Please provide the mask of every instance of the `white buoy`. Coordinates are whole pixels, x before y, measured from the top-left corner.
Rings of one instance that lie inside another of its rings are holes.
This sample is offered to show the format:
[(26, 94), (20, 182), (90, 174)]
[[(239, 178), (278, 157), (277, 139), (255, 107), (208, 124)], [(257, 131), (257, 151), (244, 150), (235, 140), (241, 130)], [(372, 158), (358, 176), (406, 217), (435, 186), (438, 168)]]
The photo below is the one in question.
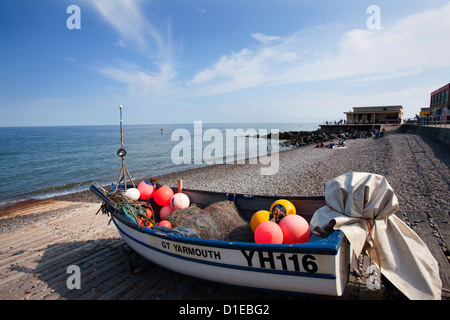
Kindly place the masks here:
[(182, 193), (178, 193), (174, 194), (170, 201), (170, 205), (173, 210), (180, 209), (184, 209), (189, 207), (190, 203), (189, 197), (186, 194)]
[(134, 188), (130, 188), (126, 190), (124, 194), (125, 196), (133, 200), (138, 200), (140, 197), (140, 193), (138, 189)]

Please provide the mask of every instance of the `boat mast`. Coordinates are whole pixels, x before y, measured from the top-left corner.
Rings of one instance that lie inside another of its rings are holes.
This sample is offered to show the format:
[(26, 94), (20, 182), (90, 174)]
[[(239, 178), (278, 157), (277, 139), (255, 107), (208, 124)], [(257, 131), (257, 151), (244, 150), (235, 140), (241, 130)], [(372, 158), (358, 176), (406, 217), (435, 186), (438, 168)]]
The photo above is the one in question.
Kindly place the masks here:
[(121, 147), (117, 152), (117, 154), (121, 157), (122, 161), (122, 167), (117, 184), (116, 183), (115, 191), (117, 191), (118, 187), (122, 180), (124, 181), (124, 189), (127, 190), (127, 176), (126, 178), (127, 174), (129, 178), (134, 188), (135, 188), (135, 186), (134, 182), (129, 173), (125, 165), (125, 161), (124, 158), (126, 154), (123, 143), (123, 129), (122, 112), (123, 106), (121, 105), (119, 106), (120, 110), (120, 120), (121, 140)]

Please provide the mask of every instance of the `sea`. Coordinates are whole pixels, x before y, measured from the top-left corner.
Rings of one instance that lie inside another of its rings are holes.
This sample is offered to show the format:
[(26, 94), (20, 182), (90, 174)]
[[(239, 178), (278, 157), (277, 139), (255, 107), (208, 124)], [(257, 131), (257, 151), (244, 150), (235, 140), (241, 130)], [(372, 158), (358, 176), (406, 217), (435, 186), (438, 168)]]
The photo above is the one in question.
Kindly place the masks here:
[[(102, 185), (108, 185), (117, 182), (122, 168), (122, 158), (116, 153), (122, 146), (120, 123), (116, 125), (29, 127), (0, 127), (0, 207), (9, 203), (29, 198), (42, 199), (87, 190), (93, 181)], [(161, 175), (207, 165), (203, 160), (202, 164), (186, 161), (180, 164), (174, 163), (171, 151), (182, 142), (189, 138), (192, 148), (195, 144), (194, 139), (200, 139), (203, 148), (212, 142), (201, 140), (209, 133), (216, 133), (214, 139), (223, 138), (224, 149), (227, 130), (241, 129), (245, 132), (270, 133), (273, 129), (280, 132), (295, 131), (314, 131), (319, 129), (319, 123), (229, 123), (212, 124), (201, 123), (201, 132), (197, 122), (197, 128), (194, 132), (195, 123), (189, 124), (169, 124), (123, 125), (123, 147), (126, 151), (125, 164), (132, 178), (137, 180), (146, 177), (157, 177)], [(245, 148), (245, 154), (237, 154), (239, 148), (235, 147), (236, 159), (249, 156), (249, 148)], [(246, 137), (246, 144), (251, 145), (248, 140), (252, 137)]]

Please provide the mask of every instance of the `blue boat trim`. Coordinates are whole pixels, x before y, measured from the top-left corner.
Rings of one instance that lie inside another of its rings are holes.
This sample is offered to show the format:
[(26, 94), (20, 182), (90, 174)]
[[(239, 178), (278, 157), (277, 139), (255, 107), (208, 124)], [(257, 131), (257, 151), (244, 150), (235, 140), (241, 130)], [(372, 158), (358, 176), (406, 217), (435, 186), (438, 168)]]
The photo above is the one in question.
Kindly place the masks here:
[[(232, 269), (256, 272), (287, 275), (303, 277), (320, 278), (330, 280), (335, 280), (336, 276), (335, 275), (300, 272), (288, 271), (276, 270), (260, 268), (255, 268), (219, 263), (187, 257), (171, 253), (151, 246), (137, 239), (130, 235), (121, 228), (120, 228), (114, 218), (113, 221), (120, 233), (124, 235), (131, 240), (139, 244), (140, 245), (155, 251), (180, 259), (188, 261), (220, 267)], [(184, 238), (182, 237), (176, 236), (177, 239), (173, 240), (177, 241)], [(204, 245), (197, 242), (194, 242), (194, 244), (199, 245)], [(228, 246), (227, 249), (235, 249)], [(250, 247), (253, 249), (255, 247)]]
[(178, 241), (187, 244), (192, 244), (218, 248), (247, 250), (264, 251), (272, 251), (294, 253), (308, 253), (326, 255), (336, 255), (338, 252), (343, 239), (344, 235), (340, 230), (332, 233), (328, 238), (324, 239), (314, 236), (312, 236), (310, 241), (306, 243), (290, 245), (283, 244), (281, 245), (263, 244), (243, 242), (237, 242), (229, 241), (194, 238), (173, 234), (169, 234), (141, 226), (121, 215), (117, 211), (114, 217), (129, 227), (137, 231), (148, 234), (163, 239)]

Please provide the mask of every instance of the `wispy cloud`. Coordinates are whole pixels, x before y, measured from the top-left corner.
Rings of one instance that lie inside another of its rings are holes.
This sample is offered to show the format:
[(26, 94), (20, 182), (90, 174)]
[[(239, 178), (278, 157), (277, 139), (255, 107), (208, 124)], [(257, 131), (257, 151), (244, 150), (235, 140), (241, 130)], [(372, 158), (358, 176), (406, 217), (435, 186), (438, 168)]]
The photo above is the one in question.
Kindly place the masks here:
[(122, 39), (117, 40), (114, 44), (115, 46), (119, 47), (126, 48), (127, 46)]
[(135, 96), (142, 97), (150, 93), (167, 93), (168, 82), (175, 77), (176, 73), (171, 64), (167, 62), (158, 64), (158, 72), (153, 72), (149, 70), (143, 69), (137, 65), (124, 62), (121, 62), (114, 66), (106, 66), (96, 69), (101, 73), (117, 82), (125, 84), (127, 87), (128, 92)]
[(393, 24), (384, 26), (383, 30), (354, 29), (334, 38), (334, 41), (330, 41), (330, 28), (324, 27), (312, 28), (297, 32), (288, 37), (281, 37), (254, 32), (251, 37), (258, 41), (258, 46), (250, 47), (223, 56), (214, 64), (196, 74), (189, 83), (195, 89), (199, 88), (197, 95), (210, 95), (221, 94), (252, 87), (347, 79), (358, 79), (373, 80), (397, 78), (435, 68), (450, 66), (450, 47), (447, 34), (450, 29), (450, 3), (442, 7), (415, 14), (399, 19)]
[(138, 0), (93, 0), (88, 1), (92, 6), (108, 24), (110, 24), (121, 37), (141, 49), (148, 50), (153, 43), (156, 43), (158, 47), (163, 47), (164, 43), (160, 34), (155, 28), (142, 14), (142, 1)]
[(203, 8), (201, 8), (198, 7), (194, 9), (202, 14), (206, 14), (210, 15), (215, 16), (221, 19), (223, 18), (223, 16), (217, 13), (211, 12)]
[(126, 84), (131, 93), (140, 95), (144, 95), (150, 92), (155, 92), (164, 91), (176, 74), (175, 68), (172, 59), (172, 45), (171, 40), (170, 23), (164, 33), (155, 27), (143, 13), (144, 12), (143, 1), (139, 0), (92, 0), (85, 2), (93, 7), (105, 22), (109, 24), (116, 31), (120, 38), (114, 42), (114, 46), (125, 48), (138, 51), (146, 58), (151, 61), (148, 66), (139, 66), (135, 64), (121, 63), (115, 65), (103, 66), (97, 68), (98, 71), (116, 81)]
[(197, 11), (203, 14), (206, 14), (207, 13), (206, 9), (200, 8), (197, 7), (196, 10)]
[(77, 61), (77, 59), (73, 57), (66, 57), (62, 58), (62, 60), (73, 63), (76, 63)]
[(260, 42), (264, 44), (268, 44), (275, 41), (279, 41), (283, 39), (282, 38), (278, 36), (273, 36), (267, 35), (260, 33), (255, 33), (251, 34), (251, 37)]

